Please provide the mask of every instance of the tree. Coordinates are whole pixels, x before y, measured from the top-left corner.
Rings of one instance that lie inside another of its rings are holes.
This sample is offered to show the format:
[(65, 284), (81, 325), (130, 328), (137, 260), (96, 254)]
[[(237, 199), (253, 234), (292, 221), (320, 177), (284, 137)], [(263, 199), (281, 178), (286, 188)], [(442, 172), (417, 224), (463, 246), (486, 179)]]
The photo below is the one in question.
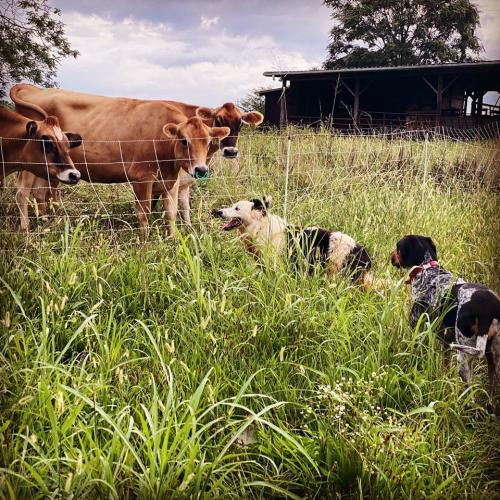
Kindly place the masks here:
[(479, 23), (479, 15), (477, 7), (468, 0), (324, 0), (324, 4), (331, 8), (334, 24), (330, 34), (331, 41), (328, 47), (329, 56), (324, 65), (326, 69), (354, 66), (389, 66), (469, 61), (483, 49), (476, 34)]
[(238, 101), (238, 106), (245, 112), (258, 111), (264, 114), (265, 102), (264, 96), (260, 95), (259, 91), (268, 89), (265, 87), (257, 87), (259, 88), (252, 89), (245, 97)]
[(1, 0), (0, 7), (0, 99), (6, 94), (7, 86), (12, 83), (22, 80), (28, 80), (41, 85), (50, 86), (55, 84), (56, 71), (61, 59), (68, 56), (77, 57), (79, 52), (72, 49), (65, 35), (63, 22), (61, 20), (61, 11), (48, 5), (47, 0)]

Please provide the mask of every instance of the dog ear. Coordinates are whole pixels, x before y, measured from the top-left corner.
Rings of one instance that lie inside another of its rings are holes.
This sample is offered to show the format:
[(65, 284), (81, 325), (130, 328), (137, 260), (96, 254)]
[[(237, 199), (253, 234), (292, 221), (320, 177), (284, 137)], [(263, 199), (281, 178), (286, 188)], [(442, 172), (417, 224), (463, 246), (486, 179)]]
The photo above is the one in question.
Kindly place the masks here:
[(431, 253), (433, 260), (437, 260), (437, 249), (433, 241), (430, 237), (425, 237), (425, 239), (428, 244), (430, 248)]
[(264, 215), (266, 214), (266, 210), (267, 206), (266, 207), (265, 201), (263, 204), (263, 200), (256, 198), (257, 199), (252, 199), (251, 201), (253, 204), (252, 210), (256, 210), (260, 211)]
[(263, 201), (266, 208), (269, 208), (271, 205), (272, 201), (272, 197), (269, 195), (264, 195), (263, 197)]

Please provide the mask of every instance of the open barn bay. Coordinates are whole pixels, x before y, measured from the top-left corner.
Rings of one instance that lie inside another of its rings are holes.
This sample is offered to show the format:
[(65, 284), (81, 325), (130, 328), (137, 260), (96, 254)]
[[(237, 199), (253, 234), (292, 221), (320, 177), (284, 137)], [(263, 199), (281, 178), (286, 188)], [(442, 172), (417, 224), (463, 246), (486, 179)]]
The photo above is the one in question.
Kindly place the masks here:
[[(389, 266), (389, 253), (400, 236), (411, 233), (433, 236), (442, 266), (499, 291), (499, 143), (461, 142), (335, 136), (292, 128), (288, 185), (286, 181), (287, 133), (251, 132), (240, 138), (241, 159), (235, 163), (216, 158), (208, 181), (200, 181), (193, 191), (193, 232), (182, 229), (176, 240), (166, 240), (161, 216), (155, 215), (147, 244), (139, 244), (129, 186), (82, 185), (63, 189), (60, 205), (46, 220), (33, 220), (30, 235), (17, 234), (12, 180), (1, 194), (0, 307), (0, 490), (3, 498), (154, 498), (375, 497), (495, 498), (500, 488), (500, 421), (484, 412), (486, 397), (486, 365), (478, 362), (471, 387), (465, 388), (455, 373), (455, 362), (445, 368), (434, 324), (424, 324), (419, 332), (408, 328), (410, 297), (403, 275)], [(284, 214), (285, 191), (289, 223), (321, 226), (349, 233), (370, 250), (381, 289), (369, 293), (355, 288), (341, 278), (329, 283), (320, 271), (312, 276), (295, 274), (282, 264), (259, 270), (233, 233), (223, 233), (209, 210), (245, 198), (271, 194), (275, 214)]]

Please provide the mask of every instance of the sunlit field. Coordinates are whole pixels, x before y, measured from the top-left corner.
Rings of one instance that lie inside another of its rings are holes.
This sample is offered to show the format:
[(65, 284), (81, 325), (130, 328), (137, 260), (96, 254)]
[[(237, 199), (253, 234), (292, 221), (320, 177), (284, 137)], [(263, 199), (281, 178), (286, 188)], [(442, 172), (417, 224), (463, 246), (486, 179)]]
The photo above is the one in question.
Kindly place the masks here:
[(319, 498), (342, 497), (423, 498), (500, 498), (500, 420), (484, 412), (487, 385), (486, 362), (476, 363), (472, 386), (464, 387), (455, 372), (455, 359), (446, 369), (434, 325), (424, 318), (418, 332), (408, 326), (410, 295), (403, 273), (390, 267), (389, 254), (399, 237), (409, 233), (433, 236), (443, 267), (500, 291), (499, 143), (391, 140), (370, 137), (336, 137), (324, 131), (292, 129), (285, 216), (291, 224), (321, 226), (348, 233), (370, 250), (379, 287), (369, 292), (353, 287), (344, 277), (328, 282), (320, 270), (312, 275), (292, 272), (284, 261), (261, 270), (246, 252), (235, 233), (223, 232), (209, 211), (243, 198), (272, 194), (272, 211), (284, 216), (287, 155), (287, 132), (247, 132), (240, 140), (241, 159), (233, 162), (216, 157), (207, 181), (199, 181), (192, 193), (192, 232), (181, 226), (176, 239), (166, 239), (161, 214), (154, 214), (147, 243), (139, 242), (130, 186), (81, 185), (62, 189), (60, 205), (45, 219), (33, 217), (29, 235), (18, 233), (12, 178), (1, 192), (0, 254), (0, 492), (2, 498)]

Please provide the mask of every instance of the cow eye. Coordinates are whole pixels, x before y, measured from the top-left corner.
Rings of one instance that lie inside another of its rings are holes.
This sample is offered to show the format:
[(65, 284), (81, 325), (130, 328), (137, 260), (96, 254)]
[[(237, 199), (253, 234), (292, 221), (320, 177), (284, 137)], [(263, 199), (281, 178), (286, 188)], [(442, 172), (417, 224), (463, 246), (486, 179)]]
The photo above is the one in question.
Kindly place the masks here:
[(181, 140), (181, 144), (185, 147), (189, 146), (188, 145), (188, 141), (187, 138), (182, 138)]
[(54, 146), (50, 137), (44, 135), (41, 138), (43, 142), (42, 145), (42, 151), (44, 151), (47, 153), (52, 153), (54, 150)]
[(238, 207), (239, 206), (235, 207), (235, 211), (239, 211), (241, 209)]

